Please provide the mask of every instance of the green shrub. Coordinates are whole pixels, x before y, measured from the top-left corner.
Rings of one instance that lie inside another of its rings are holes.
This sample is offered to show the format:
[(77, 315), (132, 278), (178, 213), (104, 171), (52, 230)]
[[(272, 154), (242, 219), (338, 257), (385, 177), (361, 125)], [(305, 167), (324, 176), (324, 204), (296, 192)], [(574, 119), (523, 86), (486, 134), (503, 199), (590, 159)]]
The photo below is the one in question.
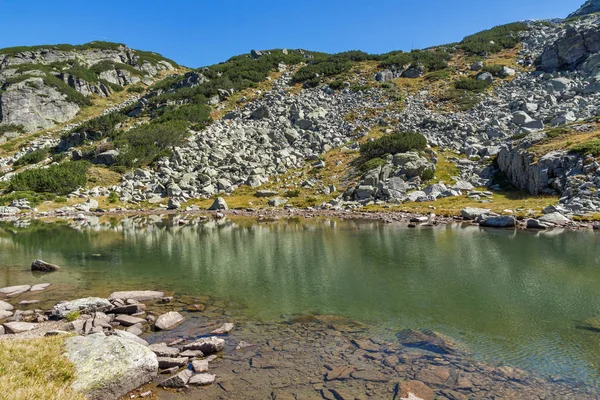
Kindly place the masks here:
[(86, 173), (91, 164), (85, 161), (77, 161), (53, 165), (48, 168), (40, 168), (27, 170), (19, 173), (11, 179), (9, 189), (12, 191), (31, 191), (41, 193), (52, 193), (60, 195), (65, 195), (70, 193), (87, 183), (87, 178)]
[(459, 110), (463, 111), (467, 111), (472, 109), (475, 105), (479, 103), (480, 99), (476, 93), (470, 91), (464, 90), (454, 89), (450, 89), (444, 93), (440, 96), (439, 101), (444, 102), (449, 102), (455, 104)]
[(80, 311), (72, 311), (67, 314), (66, 314), (65, 318), (68, 322), (72, 322), (76, 320), (80, 317), (81, 314)]
[(108, 199), (109, 203), (113, 204), (117, 202), (118, 200), (118, 196), (116, 192), (115, 191), (111, 191), (108, 197)]
[(47, 158), (49, 153), (49, 148), (42, 148), (44, 149), (39, 149), (32, 152), (28, 153), (17, 160), (14, 164), (15, 167), (19, 167), (25, 165), (37, 164)]
[(379, 167), (384, 165), (387, 164), (387, 161), (381, 158), (377, 157), (369, 160), (362, 164), (360, 167), (361, 172), (365, 173)]
[(145, 91), (146, 90), (142, 87), (138, 86), (130, 86), (127, 88), (127, 92), (132, 93), (144, 93)]
[(588, 142), (579, 144), (570, 149), (570, 152), (575, 153), (582, 155), (586, 155), (590, 154), (595, 157), (600, 156), (600, 139), (596, 139)]
[(16, 191), (0, 196), (0, 205), (5, 206), (9, 205), (12, 201), (21, 199), (25, 199), (34, 207), (40, 204), (44, 201), (52, 201), (56, 199), (56, 195), (49, 193), (38, 193), (30, 191)]
[(486, 53), (496, 53), (506, 49), (514, 48), (520, 42), (519, 33), (527, 29), (527, 25), (523, 23), (510, 23), (512, 24), (502, 25), (465, 37), (458, 47), (469, 54), (476, 55), (482, 55)]
[(295, 189), (291, 190), (287, 190), (284, 195), (287, 198), (295, 198), (300, 196), (300, 190), (298, 189)]
[(370, 89), (370, 86), (366, 85), (354, 85), (349, 89), (354, 92), (360, 92), (365, 91)]
[(176, 120), (160, 123), (153, 123), (139, 126), (128, 131), (119, 133), (115, 138), (115, 145), (121, 151), (116, 164), (130, 168), (143, 166), (147, 166), (162, 157), (167, 157), (171, 155), (173, 147), (182, 145), (185, 139), (188, 135), (188, 123), (184, 121)]
[(426, 80), (432, 82), (443, 80), (447, 80), (450, 78), (451, 74), (451, 70), (449, 68), (446, 68), (431, 72), (425, 75), (424, 78)]
[(43, 79), (45, 85), (53, 87), (61, 93), (65, 95), (67, 99), (67, 101), (72, 102), (81, 106), (88, 106), (92, 104), (91, 100), (61, 80), (56, 77), (51, 75), (46, 75)]
[(0, 135), (5, 133), (10, 132), (24, 133), (25, 131), (24, 127), (22, 125), (12, 124), (0, 124)]
[(433, 169), (427, 168), (429, 169), (425, 169), (422, 174), (421, 177), (424, 181), (428, 181), (434, 179), (435, 175), (435, 173)]
[(488, 72), (497, 77), (504, 66), (503, 65), (495, 64), (493, 65), (485, 65), (482, 70), (484, 72)]
[(472, 92), (480, 93), (486, 90), (490, 85), (490, 83), (483, 80), (479, 80), (472, 78), (462, 78), (454, 82), (455, 89), (464, 90)]
[(428, 71), (434, 71), (444, 69), (448, 67), (447, 61), (450, 61), (451, 55), (445, 51), (419, 50), (414, 50), (407, 53), (399, 51), (388, 53), (381, 56), (380, 66), (383, 68), (391, 68), (395, 69), (410, 65), (422, 64)]
[(293, 83), (300, 83), (319, 77), (318, 78), (338, 75), (351, 69), (352, 65), (350, 61), (343, 59), (337, 59), (332, 57), (326, 61), (319, 62), (315, 62), (299, 69), (293, 77)]
[(568, 133), (570, 132), (567, 128), (563, 126), (558, 126), (560, 127), (556, 127), (548, 129), (544, 131), (548, 137), (552, 139)]
[(329, 87), (334, 90), (340, 90), (344, 88), (345, 82), (342, 80), (336, 80), (329, 83)]
[(373, 141), (364, 143), (360, 147), (360, 151), (361, 155), (368, 159), (376, 158), (388, 154), (394, 154), (407, 152), (413, 150), (423, 150), (426, 148), (427, 142), (425, 138), (422, 134), (413, 132), (402, 132), (384, 136)]
[(172, 121), (186, 121), (193, 125), (195, 129), (200, 130), (213, 121), (210, 115), (211, 111), (210, 107), (204, 104), (188, 104), (163, 112), (161, 116), (156, 121), (156, 123), (160, 123)]

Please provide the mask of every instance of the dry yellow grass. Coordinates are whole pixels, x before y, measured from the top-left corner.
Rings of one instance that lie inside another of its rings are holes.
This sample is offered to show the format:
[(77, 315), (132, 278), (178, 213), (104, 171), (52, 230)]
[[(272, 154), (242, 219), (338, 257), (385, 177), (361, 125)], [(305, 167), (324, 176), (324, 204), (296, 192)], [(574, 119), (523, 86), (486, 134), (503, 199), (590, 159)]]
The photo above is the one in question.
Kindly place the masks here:
[(87, 187), (94, 187), (96, 186), (107, 187), (119, 184), (121, 180), (121, 174), (117, 173), (106, 168), (98, 167), (94, 167), (89, 168), (87, 172), (88, 183)]
[(0, 341), (0, 398), (14, 400), (85, 400), (84, 396), (72, 390), (71, 385), (75, 379), (75, 369), (73, 365), (64, 355), (64, 337), (46, 337), (37, 339), (21, 340), (12, 340)]

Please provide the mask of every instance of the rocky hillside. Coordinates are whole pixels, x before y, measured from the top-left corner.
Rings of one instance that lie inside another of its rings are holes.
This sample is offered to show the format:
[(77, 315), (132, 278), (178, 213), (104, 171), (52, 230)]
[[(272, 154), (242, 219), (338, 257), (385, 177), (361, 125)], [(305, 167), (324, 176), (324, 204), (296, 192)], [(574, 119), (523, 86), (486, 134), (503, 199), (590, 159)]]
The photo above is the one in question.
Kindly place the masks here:
[(0, 49), (0, 130), (13, 133), (28, 132), (49, 128), (72, 119), (83, 107), (91, 105), (91, 96), (108, 97), (115, 92), (122, 91), (124, 87), (141, 83), (148, 85), (153, 83), (153, 79), (160, 71), (173, 70), (176, 64), (154, 53), (132, 50), (121, 44), (102, 42), (94, 42), (83, 45), (75, 46), (67, 45), (20, 47)]
[[(65, 49), (6, 49), (0, 58), (0, 77), (3, 81), (1, 129), (18, 124), (26, 132), (71, 119), (82, 105), (75, 101), (101, 97), (130, 84), (140, 88), (138, 96), (60, 134), (26, 135), (19, 141), (9, 140), (0, 151), (0, 180), (5, 182), (4, 204), (33, 206), (56, 195), (67, 196), (67, 211), (81, 198), (92, 198), (87, 208), (142, 207), (205, 207), (220, 195), (233, 207), (291, 206), (347, 209), (382, 206), (424, 212), (434, 208), (453, 215), (466, 206), (483, 206), (499, 213), (532, 214), (558, 210), (566, 214), (589, 215), (599, 211), (600, 124), (600, 16), (587, 15), (596, 2), (585, 5), (576, 19), (522, 22), (501, 26), (466, 37), (462, 42), (422, 50), (375, 55), (354, 51), (332, 55), (301, 50), (274, 49), (237, 56), (221, 64), (176, 73), (153, 84), (152, 77), (177, 65), (156, 55), (105, 44), (92, 44)], [(46, 105), (47, 91), (62, 99)], [(35, 107), (22, 107), (22, 96)], [(48, 109), (61, 103), (65, 110)], [(71, 92), (62, 92), (56, 82)]]

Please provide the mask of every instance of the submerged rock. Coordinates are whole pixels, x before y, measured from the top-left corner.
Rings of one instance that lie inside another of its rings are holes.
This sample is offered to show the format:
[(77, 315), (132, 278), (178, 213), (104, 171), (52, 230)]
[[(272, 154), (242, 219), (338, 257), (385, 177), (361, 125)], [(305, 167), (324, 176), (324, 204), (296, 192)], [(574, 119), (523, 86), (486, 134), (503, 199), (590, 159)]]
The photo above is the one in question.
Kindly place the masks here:
[(185, 320), (183, 316), (177, 312), (172, 311), (162, 315), (156, 320), (155, 327), (161, 330), (169, 330), (173, 328)]
[(47, 272), (52, 272), (60, 270), (60, 266), (55, 265), (38, 259), (32, 262), (31, 269), (32, 271)]
[(441, 354), (456, 354), (464, 351), (459, 350), (459, 345), (453, 340), (437, 332), (426, 330), (422, 330), (406, 329), (397, 334), (401, 344), (407, 347), (411, 347), (418, 348)]
[(156, 355), (148, 348), (131, 340), (125, 339), (115, 336), (107, 336), (99, 333), (84, 337), (78, 336), (66, 339), (67, 356), (75, 366), (77, 379), (72, 386), (75, 390), (85, 394), (90, 400), (108, 400), (117, 399), (134, 389), (152, 380), (158, 374), (158, 361)]
[(4, 296), (11, 297), (24, 293), (30, 290), (32, 286), (26, 285), (18, 285), (20, 286), (15, 286), (7, 287), (0, 289), (0, 296)]
[(175, 375), (168, 378), (159, 384), (159, 386), (170, 388), (181, 388), (185, 386), (189, 381), (193, 374), (192, 371), (186, 369), (182, 371)]
[(113, 292), (109, 297), (110, 300), (114, 300), (118, 299), (127, 300), (146, 301), (147, 300), (156, 300), (164, 297), (164, 293), (159, 291), (153, 291), (145, 290), (143, 291), (129, 291)]

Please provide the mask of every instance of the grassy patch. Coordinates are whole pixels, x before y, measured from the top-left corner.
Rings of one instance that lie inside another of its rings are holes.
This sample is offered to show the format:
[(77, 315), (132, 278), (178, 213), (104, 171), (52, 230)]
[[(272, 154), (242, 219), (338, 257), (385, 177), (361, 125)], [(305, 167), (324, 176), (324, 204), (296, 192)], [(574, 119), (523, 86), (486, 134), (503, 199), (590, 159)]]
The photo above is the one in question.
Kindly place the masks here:
[(600, 156), (600, 139), (596, 139), (588, 142), (579, 144), (574, 146), (570, 149), (571, 152), (580, 154), (581, 155), (586, 155), (590, 154), (595, 157)]
[(60, 195), (65, 195), (70, 193), (78, 188), (86, 185), (87, 181), (86, 173), (90, 166), (90, 162), (78, 161), (76, 162), (68, 162), (56, 165), (53, 165), (48, 168), (37, 168), (24, 171), (14, 176), (11, 180), (9, 188), (12, 191), (29, 191), (41, 193), (52, 193)]
[(31, 205), (35, 207), (45, 201), (53, 201), (56, 199), (56, 195), (49, 193), (39, 193), (28, 191), (16, 191), (4, 195), (0, 195), (0, 205), (5, 206), (9, 205), (12, 201), (22, 199), (27, 199)]
[(72, 390), (71, 385), (76, 379), (74, 366), (64, 355), (64, 337), (57, 336), (26, 340), (6, 340), (0, 341), (0, 387), (1, 397), (7, 399), (48, 400), (85, 400), (84, 396)]
[(121, 174), (109, 169), (95, 166), (92, 167), (87, 170), (87, 178), (88, 186), (94, 186), (107, 187), (116, 185), (120, 183), (121, 179)]

